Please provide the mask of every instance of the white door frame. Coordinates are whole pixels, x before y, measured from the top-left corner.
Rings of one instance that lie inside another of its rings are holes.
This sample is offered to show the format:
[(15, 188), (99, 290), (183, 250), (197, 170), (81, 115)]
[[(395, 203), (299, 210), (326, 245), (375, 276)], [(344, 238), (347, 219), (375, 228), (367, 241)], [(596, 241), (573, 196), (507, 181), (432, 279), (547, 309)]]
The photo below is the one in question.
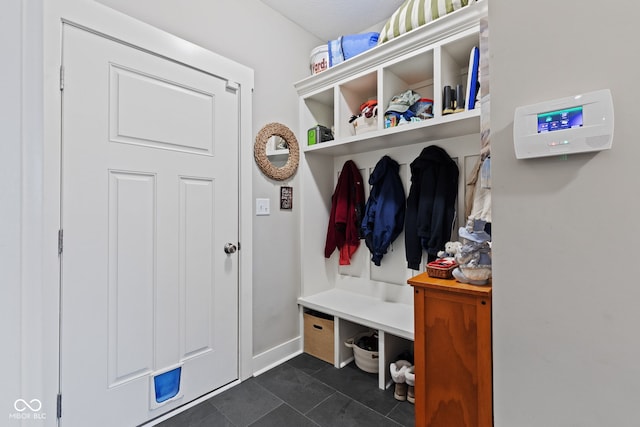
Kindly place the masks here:
[[(31, 191), (29, 197), (35, 199), (41, 207), (35, 212), (30, 212), (23, 224), (23, 228), (40, 230), (23, 252), (23, 262), (33, 262), (42, 273), (40, 283), (33, 283), (23, 290), (23, 301), (33, 296), (41, 309), (34, 308), (33, 312), (38, 314), (37, 321), (31, 318), (22, 325), (22, 343), (24, 363), (21, 374), (23, 384), (21, 397), (38, 398), (42, 404), (41, 413), (46, 413), (45, 426), (56, 426), (56, 396), (59, 385), (59, 316), (60, 268), (57, 250), (57, 238), (60, 225), (61, 128), (60, 73), (62, 42), (62, 22), (68, 22), (148, 50), (165, 57), (220, 76), (233, 76), (240, 89), (240, 183), (239, 220), (241, 249), (238, 254), (239, 266), (239, 372), (241, 381), (252, 376), (252, 181), (252, 96), (254, 81), (253, 70), (134, 19), (91, 0), (38, 0), (33, 7), (31, 1), (22, 0), (24, 18), (35, 25), (42, 23), (42, 45), (35, 43), (34, 52), (42, 54), (42, 88), (43, 110), (30, 119), (43, 124), (41, 145), (31, 150), (41, 150), (42, 164), (29, 164), (24, 172), (29, 183), (34, 180), (42, 183), (35, 194)], [(31, 310), (23, 310), (23, 319), (31, 314)], [(30, 76), (32, 72), (24, 69), (23, 74)]]

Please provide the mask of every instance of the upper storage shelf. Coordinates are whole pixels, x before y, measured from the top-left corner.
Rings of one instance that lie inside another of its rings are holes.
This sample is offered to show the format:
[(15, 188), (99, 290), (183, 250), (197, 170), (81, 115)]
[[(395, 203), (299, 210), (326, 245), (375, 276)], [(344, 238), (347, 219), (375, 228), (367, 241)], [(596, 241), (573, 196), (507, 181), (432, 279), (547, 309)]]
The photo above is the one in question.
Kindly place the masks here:
[[(470, 52), (474, 46), (479, 46), (480, 19), (487, 15), (487, 1), (483, 0), (451, 13), (439, 19), (376, 47), (320, 73), (297, 82), (295, 86), (300, 98), (300, 137), (302, 149), (305, 153), (317, 153), (331, 155), (355, 154), (367, 151), (465, 135), (480, 132), (480, 104), (474, 109), (443, 115), (443, 87), (463, 85), (466, 92)], [(392, 97), (410, 89), (433, 101), (433, 118), (385, 128), (384, 112)], [(376, 100), (378, 104), (378, 116), (368, 120), (367, 126), (359, 126), (357, 134), (349, 119), (360, 112), (360, 105), (367, 100)], [(306, 131), (318, 124), (332, 128), (335, 140), (307, 146)]]

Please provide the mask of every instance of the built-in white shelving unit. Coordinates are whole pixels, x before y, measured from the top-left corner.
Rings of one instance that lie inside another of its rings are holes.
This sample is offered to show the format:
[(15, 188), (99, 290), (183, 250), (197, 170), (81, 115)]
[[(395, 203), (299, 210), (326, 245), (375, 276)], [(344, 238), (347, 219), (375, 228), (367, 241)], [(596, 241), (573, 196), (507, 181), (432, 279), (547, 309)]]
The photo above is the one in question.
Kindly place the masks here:
[[(480, 18), (487, 17), (487, 1), (480, 1), (452, 13), (295, 84), (299, 95), (301, 159), (300, 165), (301, 185), (299, 200), (301, 208), (301, 287), (298, 302), (302, 310), (311, 309), (334, 316), (334, 357), (336, 367), (342, 367), (353, 359), (352, 350), (343, 344), (346, 339), (367, 328), (378, 330), (379, 340), (379, 385), (382, 389), (390, 383), (389, 364), (401, 351), (411, 349), (414, 334), (413, 315), (413, 291), (405, 281), (419, 272), (407, 269), (404, 248), (404, 233), (395, 241), (379, 267), (370, 262), (370, 254), (363, 241), (349, 266), (338, 266), (337, 252), (329, 259), (324, 259), (324, 247), (332, 196), (339, 172), (347, 159), (355, 160), (366, 183), (377, 162), (384, 155), (388, 155), (400, 163), (400, 174), (408, 194), (410, 182), (410, 164), (425, 147), (433, 144), (444, 148), (458, 163), (460, 171), (458, 200), (459, 224), (464, 223), (465, 173), (475, 162), (480, 152), (480, 104), (475, 109), (447, 115), (442, 114), (442, 94), (444, 86), (466, 85), (470, 50), (480, 44)], [(433, 118), (390, 128), (384, 128), (384, 111), (391, 97), (412, 88), (423, 97), (433, 99)], [(377, 99), (379, 112), (375, 129), (356, 135), (349, 120), (363, 102), (370, 99)], [(319, 124), (334, 129), (334, 140), (307, 146), (307, 130)]]

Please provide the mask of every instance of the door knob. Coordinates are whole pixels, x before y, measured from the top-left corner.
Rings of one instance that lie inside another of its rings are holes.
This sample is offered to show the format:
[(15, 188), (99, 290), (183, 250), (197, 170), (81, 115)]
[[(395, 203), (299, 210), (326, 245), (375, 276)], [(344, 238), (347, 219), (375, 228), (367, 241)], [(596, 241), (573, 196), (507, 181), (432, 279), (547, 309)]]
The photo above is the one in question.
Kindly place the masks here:
[(233, 243), (226, 243), (224, 247), (224, 252), (227, 254), (232, 254), (236, 252), (237, 248)]

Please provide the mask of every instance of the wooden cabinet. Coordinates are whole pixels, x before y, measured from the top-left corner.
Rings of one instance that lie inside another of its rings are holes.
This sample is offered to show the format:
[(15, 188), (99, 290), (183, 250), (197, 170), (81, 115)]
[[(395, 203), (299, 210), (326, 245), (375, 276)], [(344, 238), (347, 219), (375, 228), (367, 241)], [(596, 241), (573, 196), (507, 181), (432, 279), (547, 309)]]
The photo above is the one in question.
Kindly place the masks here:
[(491, 286), (474, 286), (450, 280), (431, 278), (425, 272), (408, 280), (414, 288), (415, 332), (415, 372), (416, 376), (415, 395), (416, 427), (488, 427), (493, 425), (492, 396), (491, 311)]

